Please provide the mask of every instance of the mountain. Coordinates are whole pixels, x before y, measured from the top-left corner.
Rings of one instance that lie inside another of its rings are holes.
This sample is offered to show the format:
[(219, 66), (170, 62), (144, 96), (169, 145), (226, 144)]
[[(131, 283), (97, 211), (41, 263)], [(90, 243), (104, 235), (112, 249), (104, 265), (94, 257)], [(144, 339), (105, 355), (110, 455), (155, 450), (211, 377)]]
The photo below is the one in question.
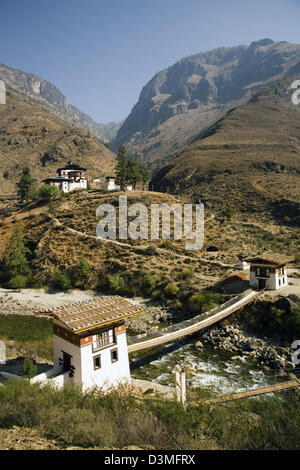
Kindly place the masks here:
[(292, 94), (291, 83), (299, 76), (295, 75), (264, 87), (251, 98), (247, 104), (237, 107), (211, 127), (202, 138), (195, 141), (156, 174), (152, 182), (153, 190), (179, 194), (187, 194), (196, 200), (201, 199), (207, 207), (215, 211), (221, 211), (230, 204), (237, 211), (247, 213), (259, 213), (272, 214), (281, 221), (285, 216), (288, 223), (300, 224), (300, 105), (292, 104)]
[(31, 98), (39, 105), (46, 106), (48, 111), (52, 112), (68, 122), (86, 130), (99, 140), (103, 142), (109, 141), (102, 125), (97, 123), (89, 116), (68, 102), (66, 98), (55, 85), (35, 75), (11, 68), (3, 64), (0, 64), (0, 78), (9, 86)]
[(67, 163), (71, 160), (87, 168), (89, 178), (111, 174), (115, 166), (115, 155), (89, 133), (83, 129), (76, 128), (49, 111), (48, 107), (42, 108), (27, 97), (8, 86), (6, 105), (0, 105), (0, 194), (11, 194), (15, 192), (15, 183), (19, 180), (22, 169), (25, 165), (29, 165), (32, 175), (40, 181), (49, 176), (56, 176), (56, 169)]
[(300, 72), (300, 46), (286, 42), (276, 43), (269, 39), (263, 39), (250, 45), (218, 49), (184, 58), (172, 66), (156, 74), (142, 90), (138, 101), (119, 130), (113, 148), (116, 152), (120, 144), (124, 144), (129, 152), (150, 162), (157, 168), (181, 152), (185, 146), (205, 133), (208, 128), (227, 113), (231, 109), (247, 102), (251, 96), (267, 83), (281, 79), (286, 75)]
[(116, 123), (117, 122), (101, 123), (100, 125), (106, 137), (109, 141), (113, 141), (115, 139), (118, 132), (118, 131), (124, 122), (125, 120), (120, 121), (122, 122)]

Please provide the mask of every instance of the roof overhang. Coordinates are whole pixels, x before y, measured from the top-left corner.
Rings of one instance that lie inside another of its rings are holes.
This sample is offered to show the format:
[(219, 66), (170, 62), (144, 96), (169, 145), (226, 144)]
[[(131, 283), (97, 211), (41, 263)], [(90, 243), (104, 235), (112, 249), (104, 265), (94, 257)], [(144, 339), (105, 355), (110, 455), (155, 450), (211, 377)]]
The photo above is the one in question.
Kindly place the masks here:
[(247, 262), (254, 264), (259, 264), (278, 265), (284, 265), (290, 262), (292, 262), (296, 259), (292, 256), (288, 256), (280, 255), (273, 254), (275, 255), (264, 255), (246, 259)]
[(78, 306), (73, 306), (69, 308), (65, 308), (53, 313), (54, 318), (56, 319), (74, 334), (80, 334), (87, 331), (92, 331), (127, 319), (138, 314), (142, 313), (141, 306), (135, 305), (119, 296), (112, 296), (110, 297), (101, 297), (94, 301), (82, 304)]

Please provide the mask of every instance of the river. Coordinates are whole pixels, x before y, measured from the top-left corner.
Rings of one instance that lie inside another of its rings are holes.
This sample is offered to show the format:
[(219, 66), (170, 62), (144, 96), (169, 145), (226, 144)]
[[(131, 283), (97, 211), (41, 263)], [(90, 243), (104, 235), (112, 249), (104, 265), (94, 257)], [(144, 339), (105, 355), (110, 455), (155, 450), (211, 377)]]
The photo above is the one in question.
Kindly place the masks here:
[(186, 372), (187, 386), (199, 388), (208, 390), (215, 395), (224, 394), (262, 387), (287, 380), (285, 377), (279, 377), (272, 371), (264, 371), (256, 361), (245, 356), (241, 356), (236, 360), (230, 359), (234, 354), (214, 349), (212, 345), (204, 342), (204, 347), (200, 349), (196, 349), (194, 345), (197, 339), (202, 339), (193, 337), (161, 349), (157, 352), (149, 351), (131, 358), (131, 374), (133, 378), (153, 381), (163, 385), (174, 386), (174, 365), (178, 364), (185, 368)]

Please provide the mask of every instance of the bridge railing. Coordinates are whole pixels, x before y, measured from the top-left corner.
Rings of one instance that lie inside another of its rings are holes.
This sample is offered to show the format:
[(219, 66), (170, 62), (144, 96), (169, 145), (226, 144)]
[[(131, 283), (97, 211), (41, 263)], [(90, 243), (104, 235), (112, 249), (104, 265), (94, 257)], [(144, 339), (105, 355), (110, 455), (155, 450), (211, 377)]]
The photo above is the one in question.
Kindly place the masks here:
[(133, 336), (127, 336), (127, 341), (129, 345), (139, 343), (154, 338), (161, 337), (171, 332), (179, 331), (180, 330), (193, 325), (201, 321), (209, 318), (215, 315), (225, 309), (233, 305), (247, 296), (249, 292), (245, 294), (240, 294), (217, 306), (205, 312), (183, 321), (179, 323), (170, 325), (167, 327), (159, 329), (156, 331), (152, 331), (146, 334), (142, 334)]

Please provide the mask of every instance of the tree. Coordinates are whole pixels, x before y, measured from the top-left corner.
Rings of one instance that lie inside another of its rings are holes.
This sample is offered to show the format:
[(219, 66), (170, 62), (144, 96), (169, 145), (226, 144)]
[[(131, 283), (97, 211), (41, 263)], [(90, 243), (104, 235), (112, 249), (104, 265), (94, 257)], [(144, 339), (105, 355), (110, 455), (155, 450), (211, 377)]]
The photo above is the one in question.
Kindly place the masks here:
[(141, 174), (139, 168), (138, 162), (132, 157), (131, 155), (127, 162), (126, 171), (126, 181), (133, 184), (134, 189), (135, 188), (137, 183), (141, 178)]
[(38, 196), (39, 200), (50, 203), (52, 201), (61, 197), (63, 193), (62, 192), (57, 186), (53, 186), (45, 184), (41, 186), (40, 187), (38, 191)]
[(141, 162), (139, 162), (139, 170), (141, 177), (141, 181), (143, 185), (143, 189), (145, 189), (145, 185), (150, 179), (150, 173), (148, 168), (145, 163)]
[(37, 367), (30, 358), (26, 357), (24, 360), (23, 365), (23, 376), (29, 379), (33, 378), (36, 375), (37, 371)]
[(18, 183), (16, 184), (17, 188), (17, 194), (20, 198), (22, 202), (28, 202), (34, 199), (36, 194), (37, 185), (36, 184), (36, 180), (32, 177), (31, 176), (30, 172), (30, 168), (27, 166), (23, 168), (21, 177)]
[(13, 288), (22, 288), (26, 286), (29, 280), (32, 273), (26, 255), (30, 254), (30, 250), (25, 246), (23, 234), (20, 226), (17, 225), (14, 230), (8, 245), (6, 253), (5, 268), (4, 268), (9, 285)]
[(77, 264), (71, 268), (71, 274), (72, 284), (74, 287), (83, 288), (88, 288), (88, 282), (91, 269), (91, 267), (85, 258), (81, 256), (79, 260), (78, 264)]
[(55, 269), (53, 280), (53, 284), (55, 288), (65, 290), (69, 289), (71, 286), (71, 281), (69, 275), (67, 271), (62, 271), (59, 267)]
[(122, 144), (119, 148), (119, 151), (117, 155), (116, 176), (116, 183), (120, 186), (123, 191), (124, 189), (127, 175), (126, 171), (127, 167), (127, 161), (126, 150), (125, 148)]
[(126, 173), (126, 181), (132, 183), (134, 188), (136, 188), (137, 183), (142, 183), (144, 188), (146, 182), (149, 181), (150, 177), (149, 171), (146, 165), (142, 162), (137, 161), (137, 160), (132, 156), (131, 155), (127, 162)]

